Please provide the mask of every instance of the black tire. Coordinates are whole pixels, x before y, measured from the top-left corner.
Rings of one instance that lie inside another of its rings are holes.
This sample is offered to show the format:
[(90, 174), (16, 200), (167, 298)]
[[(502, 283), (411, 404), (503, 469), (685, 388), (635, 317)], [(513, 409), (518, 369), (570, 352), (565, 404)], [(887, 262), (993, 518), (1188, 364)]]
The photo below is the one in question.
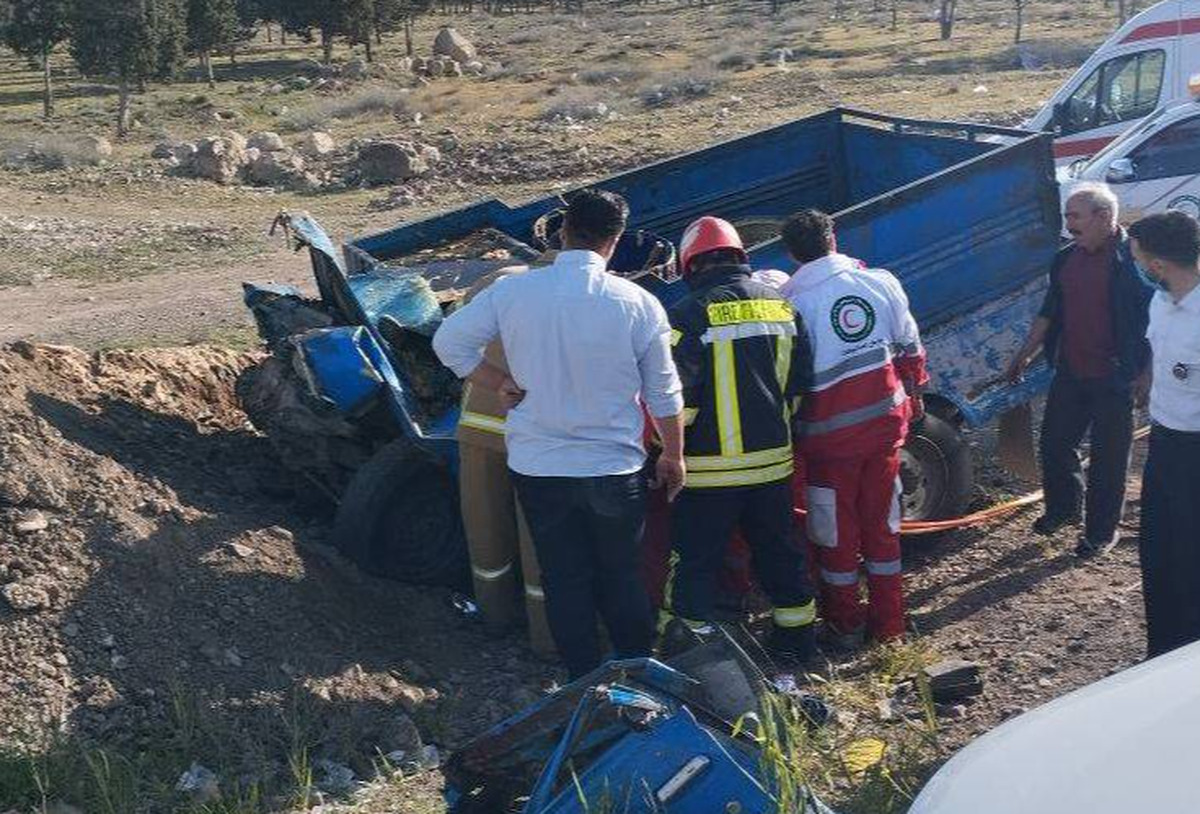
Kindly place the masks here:
[(457, 485), (447, 466), (430, 453), (420, 449), (406, 439), (398, 439), (381, 448), (354, 474), (339, 503), (332, 539), (341, 552), (368, 573), (417, 584), (463, 587), (469, 572), (466, 542), (462, 528)]
[(945, 519), (959, 516), (966, 509), (974, 488), (974, 480), (970, 449), (952, 423), (928, 413), (910, 428), (908, 439), (902, 451), (901, 478), (904, 489), (902, 503), (904, 519), (918, 521)]

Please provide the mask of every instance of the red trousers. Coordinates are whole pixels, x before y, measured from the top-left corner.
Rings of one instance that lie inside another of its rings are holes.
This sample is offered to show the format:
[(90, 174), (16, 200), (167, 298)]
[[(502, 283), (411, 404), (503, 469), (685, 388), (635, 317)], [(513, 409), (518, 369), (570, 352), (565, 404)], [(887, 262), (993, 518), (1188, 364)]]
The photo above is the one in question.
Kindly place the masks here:
[[(815, 560), (823, 617), (837, 632), (850, 633), (866, 627), (868, 634), (881, 642), (900, 637), (905, 633), (899, 533), (901, 516), (899, 499), (901, 494), (899, 449), (887, 452), (859, 458), (819, 460), (810, 457), (805, 460), (806, 531)], [(868, 603), (864, 608), (860, 596), (860, 572), (864, 569), (867, 577)]]

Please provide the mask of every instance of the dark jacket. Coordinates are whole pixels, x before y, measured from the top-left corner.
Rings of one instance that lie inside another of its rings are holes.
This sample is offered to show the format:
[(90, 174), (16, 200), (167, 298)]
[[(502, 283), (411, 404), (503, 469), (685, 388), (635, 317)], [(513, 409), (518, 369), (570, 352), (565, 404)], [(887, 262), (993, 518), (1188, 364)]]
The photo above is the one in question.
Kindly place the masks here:
[[(1128, 236), (1122, 228), (1119, 238), (1115, 243), (1110, 263), (1110, 306), (1113, 334), (1117, 351), (1113, 364), (1113, 384), (1126, 387), (1145, 370), (1150, 358), (1149, 344), (1145, 337), (1148, 323), (1148, 308), (1154, 291), (1144, 284), (1137, 272), (1131, 250)], [(1076, 245), (1072, 242), (1057, 252), (1050, 269), (1050, 282), (1039, 315), (1049, 320), (1044, 349), (1049, 365), (1056, 366), (1059, 357), (1063, 332), (1063, 294), (1060, 271)]]
[(793, 472), (789, 401), (800, 393), (803, 373), (811, 366), (807, 336), (790, 303), (774, 289), (753, 279), (747, 265), (727, 265), (708, 270), (689, 280), (692, 291), (669, 310), (674, 357), (683, 386), (685, 424), (685, 453), (688, 469), (688, 488), (747, 487), (791, 478)]

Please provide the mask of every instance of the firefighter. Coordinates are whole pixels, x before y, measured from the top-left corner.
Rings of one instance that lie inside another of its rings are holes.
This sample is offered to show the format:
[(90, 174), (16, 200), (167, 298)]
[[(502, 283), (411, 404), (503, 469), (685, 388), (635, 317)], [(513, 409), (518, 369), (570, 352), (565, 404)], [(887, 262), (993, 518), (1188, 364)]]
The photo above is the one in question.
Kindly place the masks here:
[[(497, 392), (476, 386), (465, 384), (462, 411), (458, 426), (460, 497), (464, 529), (468, 544), (475, 595), (486, 624), (495, 631), (515, 624), (522, 614), (522, 593), (532, 649), (543, 656), (552, 656), (555, 651), (547, 620), (538, 564), (528, 530), (509, 477), (504, 432), (506, 411)], [(523, 266), (513, 266), (487, 274), (473, 285), (464, 299), (464, 304), (500, 278), (528, 270)], [(502, 346), (497, 338), (485, 350), (485, 360), (504, 371), (509, 370)]]
[(711, 628), (721, 566), (733, 533), (739, 529), (749, 546), (756, 578), (773, 605), (773, 624), (766, 643), (769, 652), (783, 663), (803, 663), (815, 654), (815, 603), (794, 528), (792, 498), (793, 459), (788, 400), (797, 393), (807, 354), (805, 336), (789, 303), (772, 287), (753, 279), (741, 238), (730, 223), (715, 217), (701, 217), (686, 230), (681, 242), (681, 268), (691, 293), (670, 309), (673, 353), (684, 389), (685, 457), (689, 477), (672, 513), (673, 569), (662, 626), (673, 616), (700, 636)]
[[(804, 375), (804, 392), (795, 426), (797, 455), (804, 458), (806, 474), (806, 529), (818, 568), (822, 613), (832, 645), (847, 648), (861, 645), (866, 635), (878, 641), (896, 640), (904, 635), (900, 542), (900, 453), (910, 421), (924, 416), (920, 391), (928, 380), (919, 332), (902, 286), (887, 270), (871, 269), (838, 251), (831, 218), (823, 212), (808, 209), (791, 216), (782, 228), (782, 239), (799, 268), (781, 290), (799, 313), (811, 344), (811, 365)], [(869, 601), (865, 609), (860, 600), (860, 568), (866, 572)]]

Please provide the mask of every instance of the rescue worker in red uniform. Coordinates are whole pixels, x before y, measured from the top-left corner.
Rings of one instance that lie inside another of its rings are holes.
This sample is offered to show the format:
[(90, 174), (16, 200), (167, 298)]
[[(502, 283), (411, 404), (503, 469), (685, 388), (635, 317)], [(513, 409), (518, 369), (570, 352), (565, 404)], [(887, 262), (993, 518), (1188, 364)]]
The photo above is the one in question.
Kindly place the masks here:
[[(806, 474), (806, 529), (818, 568), (822, 612), (832, 644), (848, 648), (860, 645), (866, 634), (878, 641), (899, 640), (905, 630), (899, 533), (901, 516), (900, 452), (911, 420), (924, 414), (919, 390), (929, 381), (919, 331), (900, 282), (886, 270), (869, 268), (837, 251), (832, 219), (825, 213), (807, 209), (790, 217), (782, 229), (783, 242), (799, 267), (780, 292), (790, 300), (807, 331), (811, 349), (811, 365), (804, 375), (804, 391), (795, 425), (797, 455), (803, 457)], [(860, 599), (860, 570), (866, 571), (869, 602), (864, 609)]]
[(783, 663), (802, 663), (815, 654), (815, 603), (793, 523), (792, 483), (793, 463), (789, 402), (799, 391), (802, 371), (809, 365), (805, 335), (791, 306), (775, 289), (753, 279), (741, 238), (730, 223), (714, 217), (702, 217), (690, 226), (682, 238), (679, 260), (691, 293), (669, 309), (674, 358), (683, 386), (687, 480), (672, 513), (673, 564), (668, 611), (701, 636), (714, 618), (719, 574), (734, 531), (740, 530), (749, 546), (756, 579), (773, 606), (773, 626), (766, 642), (768, 650)]

